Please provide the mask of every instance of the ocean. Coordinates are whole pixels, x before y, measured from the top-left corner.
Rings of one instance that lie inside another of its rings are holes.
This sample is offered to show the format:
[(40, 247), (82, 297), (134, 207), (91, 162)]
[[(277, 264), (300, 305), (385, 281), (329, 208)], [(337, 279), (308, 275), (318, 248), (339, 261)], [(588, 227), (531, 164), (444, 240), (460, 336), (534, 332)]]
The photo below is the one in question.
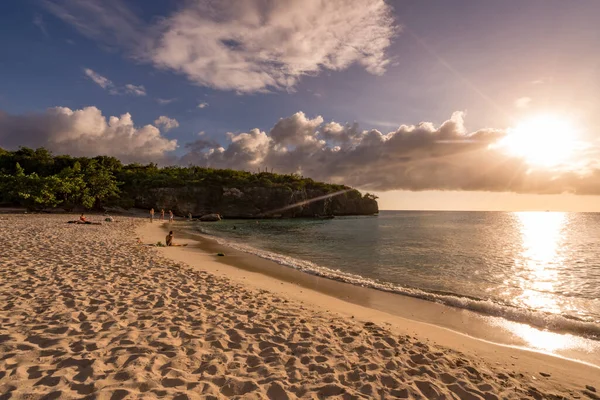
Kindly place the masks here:
[(272, 220), (225, 220), (218, 223), (198, 223), (195, 228), (200, 233), (211, 236), (221, 243), (277, 262), (282, 265), (309, 273), (358, 285), (415, 297), (531, 325), (537, 328), (600, 340), (600, 213), (526, 212), (480, 212), (382, 211), (377, 217), (340, 217), (330, 220), (290, 219)]

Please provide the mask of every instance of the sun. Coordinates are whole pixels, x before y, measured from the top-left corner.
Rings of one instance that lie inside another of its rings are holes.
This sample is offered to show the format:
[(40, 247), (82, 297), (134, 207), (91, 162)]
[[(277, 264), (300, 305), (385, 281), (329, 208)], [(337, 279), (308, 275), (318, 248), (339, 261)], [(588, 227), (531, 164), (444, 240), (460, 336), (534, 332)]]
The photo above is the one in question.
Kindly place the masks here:
[(548, 167), (559, 165), (569, 160), (577, 146), (577, 133), (574, 124), (564, 117), (550, 114), (545, 114), (532, 117), (522, 121), (514, 128), (509, 129), (506, 137), (497, 144), (511, 154), (525, 159), (528, 163)]

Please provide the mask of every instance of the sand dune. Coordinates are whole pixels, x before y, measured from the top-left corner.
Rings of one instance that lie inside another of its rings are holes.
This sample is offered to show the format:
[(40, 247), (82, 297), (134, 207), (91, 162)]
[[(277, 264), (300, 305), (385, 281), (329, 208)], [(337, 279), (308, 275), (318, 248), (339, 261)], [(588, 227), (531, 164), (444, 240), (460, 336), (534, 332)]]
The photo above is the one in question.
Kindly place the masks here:
[(594, 387), (572, 387), (551, 377), (524, 375), (406, 335), (400, 336), (375, 323), (341, 318), (329, 313), (313, 310), (264, 290), (257, 290), (165, 258), (156, 249), (137, 243), (135, 229), (146, 220), (127, 219), (98, 226), (71, 225), (64, 222), (74, 217), (62, 215), (0, 215), (0, 399), (26, 399), (91, 398), (100, 399), (150, 398), (196, 399), (233, 397), (246, 399), (353, 398), (500, 399), (509, 398), (600, 398)]

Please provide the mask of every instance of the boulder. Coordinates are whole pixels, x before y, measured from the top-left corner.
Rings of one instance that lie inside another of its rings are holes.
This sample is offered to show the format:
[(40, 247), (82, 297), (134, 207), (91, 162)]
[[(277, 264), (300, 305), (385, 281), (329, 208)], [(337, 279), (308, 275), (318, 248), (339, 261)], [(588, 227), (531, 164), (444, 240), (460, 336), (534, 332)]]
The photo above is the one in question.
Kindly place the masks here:
[(215, 213), (211, 214), (204, 215), (198, 220), (205, 222), (213, 222), (220, 221), (221, 219), (220, 215)]

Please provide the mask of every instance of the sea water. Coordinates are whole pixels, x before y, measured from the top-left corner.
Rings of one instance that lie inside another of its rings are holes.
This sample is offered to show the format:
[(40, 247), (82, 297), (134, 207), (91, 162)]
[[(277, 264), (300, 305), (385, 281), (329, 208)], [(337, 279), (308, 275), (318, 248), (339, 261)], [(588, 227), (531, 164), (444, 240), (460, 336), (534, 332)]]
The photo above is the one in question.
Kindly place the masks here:
[(218, 223), (198, 223), (195, 228), (201, 233), (213, 236), (222, 243), (302, 271), (354, 284), (416, 297), (532, 325), (545, 330), (569, 333), (600, 341), (600, 213), (524, 212), (448, 212), (382, 211), (377, 217), (340, 217), (330, 220), (299, 219), (261, 220), (225, 220)]

